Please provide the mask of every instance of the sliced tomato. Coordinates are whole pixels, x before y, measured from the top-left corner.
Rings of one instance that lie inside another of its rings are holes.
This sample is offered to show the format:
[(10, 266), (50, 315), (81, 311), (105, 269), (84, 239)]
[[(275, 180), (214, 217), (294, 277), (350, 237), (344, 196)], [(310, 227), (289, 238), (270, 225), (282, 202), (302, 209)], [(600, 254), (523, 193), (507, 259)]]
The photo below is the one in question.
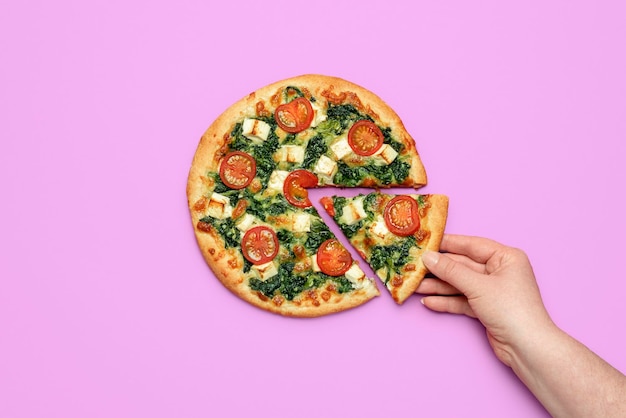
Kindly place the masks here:
[(359, 120), (351, 127), (348, 133), (348, 142), (351, 148), (359, 155), (364, 156), (368, 156), (372, 155), (381, 148), (384, 138), (383, 133), (377, 125), (368, 120)]
[(321, 271), (326, 274), (332, 276), (339, 276), (344, 274), (351, 267), (353, 259), (349, 251), (336, 239), (330, 239), (323, 242), (319, 248), (317, 254), (317, 262)]
[(300, 97), (278, 107), (275, 112), (275, 119), (280, 128), (289, 133), (298, 133), (308, 128), (311, 124), (314, 116), (314, 112), (311, 104), (307, 98)]
[(256, 174), (256, 163), (253, 157), (245, 152), (236, 151), (228, 154), (222, 159), (219, 172), (222, 182), (228, 187), (232, 189), (241, 189), (247, 187), (252, 181)]
[(416, 200), (409, 196), (402, 195), (395, 197), (388, 202), (384, 211), (384, 218), (387, 228), (394, 234), (400, 236), (409, 236), (415, 233), (420, 228), (419, 208)]
[(257, 265), (266, 263), (274, 259), (278, 252), (279, 246), (277, 235), (271, 228), (264, 226), (257, 226), (248, 230), (244, 235), (242, 239), (242, 251), (245, 258), (253, 264)]
[(321, 204), (329, 215), (333, 217), (335, 216), (335, 212), (334, 205), (332, 198), (328, 197), (329, 196), (325, 196), (320, 199)]
[(312, 206), (312, 204), (308, 197), (308, 191), (305, 189), (317, 186), (318, 182), (317, 176), (313, 173), (306, 170), (301, 169), (290, 172), (286, 178), (283, 187), (284, 194), (288, 202), (294, 206), (301, 208), (306, 208)]

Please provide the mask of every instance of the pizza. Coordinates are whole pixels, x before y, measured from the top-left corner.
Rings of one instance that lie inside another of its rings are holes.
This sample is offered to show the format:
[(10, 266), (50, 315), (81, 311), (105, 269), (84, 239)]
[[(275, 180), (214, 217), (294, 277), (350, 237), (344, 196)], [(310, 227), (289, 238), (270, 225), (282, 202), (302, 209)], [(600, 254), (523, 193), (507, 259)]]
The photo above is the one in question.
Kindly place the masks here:
[(194, 232), (202, 255), (217, 278), (234, 294), (257, 307), (286, 316), (313, 317), (341, 311), (361, 305), (380, 294), (375, 281), (367, 276), (325, 223), (309, 199), (307, 189), (315, 187), (357, 187), (382, 188), (394, 186), (419, 188), (427, 183), (426, 174), (414, 141), (395, 112), (380, 98), (366, 89), (342, 79), (319, 75), (303, 75), (271, 84), (255, 91), (230, 106), (209, 127), (201, 138), (193, 159), (187, 182), (187, 196)]
[(397, 303), (401, 304), (414, 293), (427, 272), (426, 268), (421, 260), (421, 255), (426, 249), (438, 251), (443, 235), (447, 218), (448, 206), (448, 197), (444, 195), (428, 194), (423, 195), (413, 194), (385, 194), (377, 191), (352, 197), (335, 196), (322, 198), (322, 206), (333, 218), (352, 245), (382, 281)]

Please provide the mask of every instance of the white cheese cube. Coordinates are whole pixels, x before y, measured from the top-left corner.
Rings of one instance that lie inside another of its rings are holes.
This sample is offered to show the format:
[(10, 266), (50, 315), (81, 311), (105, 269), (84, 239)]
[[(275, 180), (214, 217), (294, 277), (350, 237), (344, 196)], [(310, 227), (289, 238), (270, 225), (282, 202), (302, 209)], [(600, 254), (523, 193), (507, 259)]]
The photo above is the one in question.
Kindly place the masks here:
[(232, 214), (233, 207), (230, 204), (230, 200), (229, 198), (218, 193), (213, 192), (211, 196), (208, 204), (206, 213), (210, 216), (214, 218), (222, 219), (230, 217)]
[(356, 198), (351, 202), (348, 205), (344, 206), (342, 215), (339, 220), (344, 224), (351, 225), (368, 216), (364, 209), (363, 205), (363, 201), (364, 197), (360, 197)]
[(314, 167), (313, 171), (317, 174), (320, 180), (320, 184), (327, 184), (332, 183), (332, 179), (337, 171), (337, 163), (326, 156), (322, 155), (319, 159)]
[(310, 232), (311, 218), (308, 213), (298, 213), (293, 216), (293, 225), (292, 227), (294, 232)]
[(347, 279), (353, 283), (356, 283), (360, 281), (364, 278), (365, 278), (365, 274), (358, 264), (354, 263), (353, 264), (346, 272), (345, 275)]
[(388, 165), (395, 160), (398, 155), (397, 151), (387, 144), (383, 144), (381, 147), (373, 156), (375, 159), (375, 164), (380, 165)]
[(386, 225), (386, 224), (383, 217), (379, 216), (378, 216), (374, 222), (372, 224), (370, 228), (370, 232), (374, 235), (375, 235), (381, 239), (384, 239), (389, 236), (390, 232)]
[(353, 151), (348, 142), (348, 138), (344, 136), (332, 144), (330, 147), (337, 160), (341, 160), (342, 159), (353, 152)]
[(236, 223), (236, 227), (242, 232), (245, 232), (253, 226), (257, 220), (257, 218), (250, 214), (246, 213), (238, 219)]
[(314, 272), (320, 272), (321, 270), (317, 262), (317, 258), (316, 254), (310, 255), (312, 268)]
[(305, 149), (303, 146), (293, 145), (284, 145), (275, 152), (274, 156), (274, 160), (292, 163), (301, 163), (304, 161)]
[(279, 273), (273, 261), (268, 262), (263, 264), (257, 265), (253, 265), (251, 268), (258, 276), (261, 280), (265, 280)]
[(280, 170), (276, 170), (271, 173), (268, 184), (268, 190), (272, 190), (283, 194), (283, 188), (285, 180), (289, 173), (288, 171)]
[(318, 124), (327, 119), (327, 115), (322, 107), (322, 106), (319, 101), (314, 101), (316, 102), (311, 102), (311, 105), (314, 111), (314, 116), (310, 126), (315, 128)]
[(267, 139), (271, 129), (271, 126), (265, 122), (257, 119), (245, 118), (242, 127), (242, 134), (247, 138), (256, 143), (261, 143)]

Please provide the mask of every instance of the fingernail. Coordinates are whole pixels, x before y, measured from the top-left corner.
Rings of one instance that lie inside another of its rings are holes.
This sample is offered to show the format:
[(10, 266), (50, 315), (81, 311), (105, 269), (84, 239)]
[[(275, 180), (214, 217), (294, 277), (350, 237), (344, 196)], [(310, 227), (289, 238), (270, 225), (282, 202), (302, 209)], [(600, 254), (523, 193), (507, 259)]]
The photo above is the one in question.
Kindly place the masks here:
[(421, 304), (424, 305), (425, 305), (424, 298), (421, 298), (420, 301)]
[(439, 260), (439, 253), (430, 250), (426, 250), (422, 255), (422, 260), (426, 266), (431, 265), (436, 265)]

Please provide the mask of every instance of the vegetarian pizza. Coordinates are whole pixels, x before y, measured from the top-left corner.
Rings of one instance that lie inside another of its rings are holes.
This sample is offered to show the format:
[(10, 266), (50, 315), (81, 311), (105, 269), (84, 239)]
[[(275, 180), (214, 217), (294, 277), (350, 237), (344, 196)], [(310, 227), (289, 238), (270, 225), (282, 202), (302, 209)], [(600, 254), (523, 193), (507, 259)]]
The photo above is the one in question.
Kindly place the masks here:
[(376, 95), (357, 85), (338, 78), (316, 75), (304, 75), (275, 83), (262, 88), (233, 104), (212, 123), (200, 140), (188, 177), (187, 194), (195, 235), (204, 258), (219, 280), (237, 296), (262, 309), (289, 316), (320, 316), (361, 305), (379, 294), (376, 282), (368, 277), (324, 222), (308, 197), (307, 189), (322, 186), (383, 188), (393, 186), (420, 187), (426, 184), (426, 174), (413, 140), (394, 111)]
[(347, 238), (382, 281), (397, 303), (402, 304), (417, 288), (428, 271), (421, 260), (421, 255), (426, 249), (438, 252), (447, 219), (448, 199), (445, 195), (420, 195), (414, 194), (396, 195), (373, 192), (366, 195), (361, 194), (357, 196), (348, 198), (340, 196), (326, 197), (322, 199), (323, 208), (331, 215)]

